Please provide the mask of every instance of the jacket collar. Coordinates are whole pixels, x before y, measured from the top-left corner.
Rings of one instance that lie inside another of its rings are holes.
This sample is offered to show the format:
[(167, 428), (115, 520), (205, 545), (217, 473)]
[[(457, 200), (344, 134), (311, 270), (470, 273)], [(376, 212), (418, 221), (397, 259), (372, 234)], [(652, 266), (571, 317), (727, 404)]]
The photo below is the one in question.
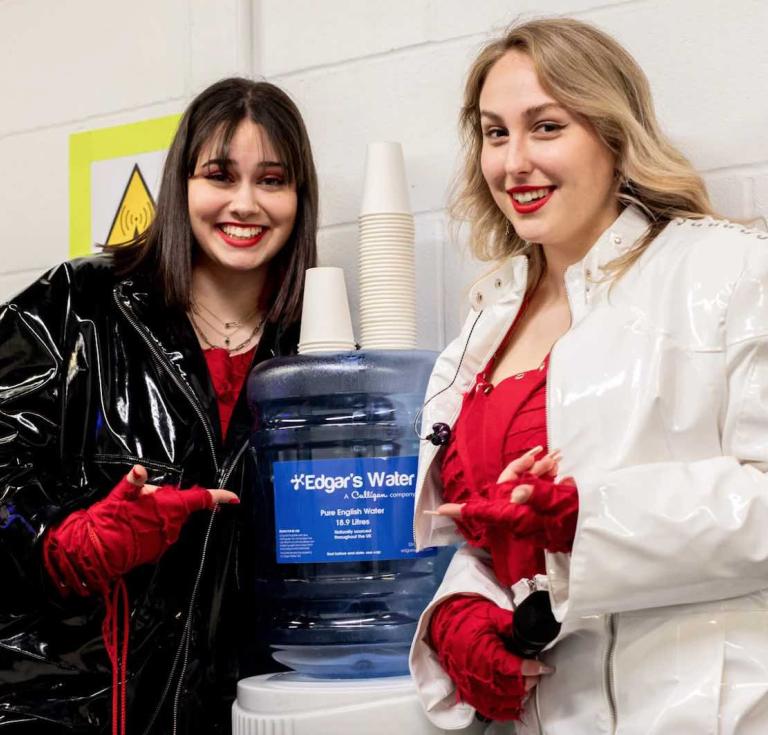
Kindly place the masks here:
[[(154, 347), (160, 360), (184, 381), (209, 418), (218, 444), (222, 445), (220, 424), (218, 420), (218, 402), (210, 379), (205, 357), (190, 322), (183, 312), (170, 312), (160, 295), (139, 282), (138, 278), (130, 276), (118, 282), (114, 289), (114, 296), (126, 316)], [(275, 357), (295, 353), (298, 340), (298, 324), (291, 324), (286, 327), (267, 322), (253, 358), (253, 364)], [(234, 409), (226, 442), (228, 448), (239, 446), (247, 435), (245, 429), (249, 424), (246, 391), (242, 390)]]
[[(609, 228), (605, 230), (582, 260), (568, 268), (569, 273), (578, 272), (586, 279), (602, 277), (604, 268), (612, 261), (628, 252), (647, 231), (649, 224), (647, 217), (635, 206), (627, 206)], [(527, 274), (527, 256), (519, 255), (507, 259), (498, 265), (494, 270), (480, 278), (471, 288), (469, 294), (470, 307), (477, 312), (491, 306), (521, 299), (525, 291)]]

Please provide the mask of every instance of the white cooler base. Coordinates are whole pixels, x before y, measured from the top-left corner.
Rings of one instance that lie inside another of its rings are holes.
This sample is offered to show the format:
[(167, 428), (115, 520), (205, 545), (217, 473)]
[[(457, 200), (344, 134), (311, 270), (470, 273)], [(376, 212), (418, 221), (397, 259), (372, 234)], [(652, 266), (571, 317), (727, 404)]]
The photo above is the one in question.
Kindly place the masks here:
[(480, 722), (459, 731), (447, 731), (434, 726), (423, 712), (409, 676), (354, 680), (310, 680), (292, 673), (279, 673), (247, 678), (238, 682), (237, 697), (232, 713), (233, 735), (443, 735), (448, 732), (478, 735), (484, 731)]

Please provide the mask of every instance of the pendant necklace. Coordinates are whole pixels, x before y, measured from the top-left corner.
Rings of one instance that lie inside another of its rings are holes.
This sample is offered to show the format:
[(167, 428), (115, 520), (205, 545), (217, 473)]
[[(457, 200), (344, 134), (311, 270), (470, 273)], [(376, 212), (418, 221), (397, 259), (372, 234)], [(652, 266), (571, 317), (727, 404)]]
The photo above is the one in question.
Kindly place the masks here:
[(225, 349), (230, 356), (247, 346), (254, 338), (262, 327), (264, 320), (263, 318), (256, 324), (248, 336), (242, 341), (234, 346), (230, 346), (230, 336), (224, 336), (224, 344), (216, 344), (212, 342), (204, 332), (194, 317), (190, 318), (195, 331), (204, 343), (211, 348)]

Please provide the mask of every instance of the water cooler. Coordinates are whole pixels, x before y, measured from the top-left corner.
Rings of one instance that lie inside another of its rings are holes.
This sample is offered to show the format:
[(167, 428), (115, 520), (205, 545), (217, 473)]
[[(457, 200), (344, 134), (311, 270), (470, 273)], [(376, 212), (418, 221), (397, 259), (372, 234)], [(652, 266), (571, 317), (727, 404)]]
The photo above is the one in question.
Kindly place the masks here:
[(412, 538), (412, 515), (419, 439), (412, 428), (436, 354), (424, 351), (366, 350), (272, 359), (258, 366), (249, 377), (248, 394), (254, 417), (253, 446), (259, 473), (251, 527), (257, 544), (251, 593), (261, 618), (258, 643), (272, 647), (274, 658), (293, 671), (240, 680), (233, 716), (234, 735), (345, 735), (389, 735), (393, 731), (415, 735), (434, 735), (443, 732), (426, 720), (408, 675), (407, 656), (419, 614), (434, 593), (450, 556), (451, 549), (415, 551)]

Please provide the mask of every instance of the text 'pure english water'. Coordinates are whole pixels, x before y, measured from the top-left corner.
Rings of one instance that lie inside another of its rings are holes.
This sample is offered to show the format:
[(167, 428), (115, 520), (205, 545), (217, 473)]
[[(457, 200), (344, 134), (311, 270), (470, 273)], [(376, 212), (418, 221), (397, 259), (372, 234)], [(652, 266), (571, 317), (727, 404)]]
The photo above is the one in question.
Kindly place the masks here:
[(278, 358), (256, 366), (249, 379), (248, 394), (254, 417), (252, 444), (258, 467), (252, 515), (254, 549), (244, 567), (251, 582), (251, 604), (259, 633), (275, 649), (274, 658), (301, 673), (324, 677), (359, 677), (407, 674), (407, 655), (419, 615), (436, 590), (451, 551), (414, 550), (412, 522), (419, 442), (413, 426), (436, 354), (430, 352), (381, 350)]

